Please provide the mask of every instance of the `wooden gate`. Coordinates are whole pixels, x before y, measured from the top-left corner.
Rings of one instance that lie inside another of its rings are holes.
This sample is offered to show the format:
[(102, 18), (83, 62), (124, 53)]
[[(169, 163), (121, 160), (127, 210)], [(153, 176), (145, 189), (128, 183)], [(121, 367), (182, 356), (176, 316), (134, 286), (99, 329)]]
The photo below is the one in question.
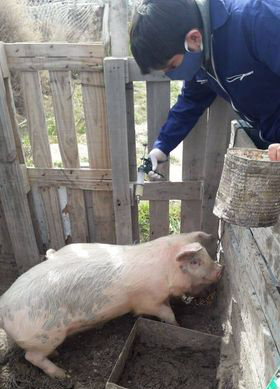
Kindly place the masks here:
[[(14, 252), (17, 265), (20, 272), (40, 261), (37, 244), (41, 253), (50, 247), (57, 249), (69, 242), (114, 242), (115, 238), (111, 178), (111, 165), (108, 141), (103, 67), (104, 49), (101, 44), (33, 44), (29, 43), (17, 44), (5, 44), (1, 43), (0, 116), (2, 121), (0, 126), (1, 148), (0, 172), (1, 180), (0, 192), (3, 211), (1, 240), (3, 252)], [(14, 104), (10, 72), (16, 72), (21, 78), (25, 114), (31, 148), (31, 156), (34, 167), (27, 167), (25, 163)], [(88, 158), (88, 165), (81, 168), (76, 132), (73, 105), (73, 97), (74, 87), (78, 84), (81, 90), (83, 108), (82, 113), (85, 123)], [(47, 96), (51, 102), (62, 163), (62, 168), (54, 168), (50, 146), (42, 88), (43, 82), (47, 83)], [(6, 234), (12, 239), (5, 239)], [(12, 250), (6, 246), (11, 245)]]
[[(176, 199), (181, 201), (181, 231), (185, 232), (200, 229), (217, 235), (218, 220), (212, 213), (214, 202), (223, 164), (224, 155), (229, 142), (230, 130), (230, 122), (235, 115), (227, 103), (218, 98), (211, 107), (202, 117), (185, 141), (183, 147), (182, 182), (169, 182), (169, 164), (165, 166), (164, 174), (166, 181), (145, 183), (143, 200), (150, 200), (150, 239), (169, 234), (169, 200)], [(135, 201), (133, 187), (136, 180), (136, 160), (133, 82), (138, 81), (146, 82), (147, 99), (147, 117), (148, 147), (151, 148), (160, 128), (166, 119), (170, 106), (170, 80), (160, 72), (156, 72), (146, 76), (141, 75), (138, 67), (132, 58), (106, 58), (104, 62), (105, 79), (108, 115), (108, 122), (112, 164), (112, 179), (117, 243), (124, 244), (139, 240), (139, 233), (137, 227), (137, 205)]]

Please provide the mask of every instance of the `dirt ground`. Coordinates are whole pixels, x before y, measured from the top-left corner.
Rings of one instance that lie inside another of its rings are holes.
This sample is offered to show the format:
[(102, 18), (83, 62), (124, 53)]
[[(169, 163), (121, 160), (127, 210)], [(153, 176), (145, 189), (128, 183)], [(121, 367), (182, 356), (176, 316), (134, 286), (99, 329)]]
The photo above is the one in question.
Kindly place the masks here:
[[(0, 389), (59, 389), (63, 388), (86, 389), (104, 389), (107, 380), (136, 318), (131, 315), (127, 315), (107, 323), (103, 328), (90, 330), (67, 339), (58, 350), (59, 356), (52, 358), (58, 366), (67, 370), (71, 374), (71, 379), (61, 382), (49, 378), (40, 370), (25, 360), (23, 351), (14, 346), (8, 353), (3, 345), (5, 340), (0, 338), (0, 353), (6, 353), (5, 363), (0, 366)], [(223, 334), (219, 316), (213, 295), (206, 300), (202, 299), (195, 299), (189, 304), (178, 302), (173, 306), (179, 324), (184, 327), (217, 335)], [(186, 347), (183, 353), (185, 361), (182, 360), (182, 356), (174, 355), (174, 361), (178, 362), (180, 371), (185, 370), (185, 363), (189, 358), (189, 351)], [(214, 357), (210, 356), (206, 364), (215, 373)], [(198, 363), (197, 359), (201, 358), (201, 355), (196, 355), (194, 361)], [(164, 389), (160, 386), (153, 386), (153, 389), (159, 388)], [(169, 388), (178, 388), (170, 384)], [(209, 388), (206, 386), (200, 386), (200, 388)], [(137, 389), (135, 385), (130, 388)], [(145, 388), (143, 386), (139, 386), (139, 389)], [(146, 389), (151, 387), (145, 385)], [(184, 385), (184, 389), (189, 388)], [(192, 385), (192, 389), (197, 388)], [(214, 387), (208, 389), (216, 389)]]

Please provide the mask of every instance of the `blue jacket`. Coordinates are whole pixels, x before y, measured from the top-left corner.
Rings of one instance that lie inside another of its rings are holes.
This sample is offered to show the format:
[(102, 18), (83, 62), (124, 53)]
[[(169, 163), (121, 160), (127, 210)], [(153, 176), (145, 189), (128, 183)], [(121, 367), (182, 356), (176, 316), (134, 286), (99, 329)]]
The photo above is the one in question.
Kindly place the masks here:
[(206, 108), (210, 106), (217, 95), (221, 96), (229, 101), (242, 118), (259, 130), (262, 138), (270, 142), (280, 142), (280, 0), (210, 0), (211, 40), (212, 51), (211, 56), (211, 70), (200, 69), (191, 82), (185, 82), (176, 104), (170, 110), (167, 121), (161, 129), (158, 138), (153, 145), (168, 155), (186, 136), (194, 126)]

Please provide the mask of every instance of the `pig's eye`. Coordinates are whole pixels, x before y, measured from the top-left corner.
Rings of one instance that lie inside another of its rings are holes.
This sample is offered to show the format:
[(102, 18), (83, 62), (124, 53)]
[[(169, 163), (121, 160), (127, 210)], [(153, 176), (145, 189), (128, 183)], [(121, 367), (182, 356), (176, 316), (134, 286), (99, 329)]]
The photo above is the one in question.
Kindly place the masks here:
[(199, 266), (200, 264), (198, 260), (197, 259), (193, 259), (190, 261), (191, 265), (195, 266)]

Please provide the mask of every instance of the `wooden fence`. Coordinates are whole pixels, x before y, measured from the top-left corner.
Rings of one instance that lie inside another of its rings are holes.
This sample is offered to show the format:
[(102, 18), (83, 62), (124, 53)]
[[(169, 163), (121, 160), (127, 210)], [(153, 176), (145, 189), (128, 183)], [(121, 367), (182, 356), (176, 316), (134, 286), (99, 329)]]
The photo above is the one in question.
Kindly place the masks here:
[[(251, 384), (247, 383), (246, 389), (262, 389), (266, 387), (272, 376), (280, 364), (280, 334), (279, 330), (280, 316), (280, 297), (279, 293), (280, 279), (279, 251), (280, 243), (280, 223), (270, 228), (246, 228), (228, 224), (224, 224), (224, 232), (222, 241), (227, 272), (229, 276), (229, 283), (226, 293), (230, 293), (231, 323), (237, 355), (243, 360), (243, 369), (250, 378)], [(232, 145), (238, 147), (255, 147), (253, 143), (237, 122), (232, 122)]]
[[(120, 244), (129, 244), (139, 240), (138, 207), (134, 194), (137, 167), (135, 137), (134, 102), (134, 81), (146, 81), (147, 101), (147, 134), (150, 149), (167, 116), (170, 105), (170, 81), (161, 73), (155, 73), (143, 78), (132, 58), (105, 58), (103, 69), (104, 49), (101, 44), (1, 44), (1, 49), (0, 105), (1, 127), (1, 150), (0, 171), (2, 182), (0, 193), (2, 208), (1, 242), (3, 255), (14, 255), (18, 271), (22, 272), (41, 260), (40, 255), (49, 247), (57, 249), (70, 242), (116, 242)], [(165, 164), (165, 182), (145, 183), (143, 199), (150, 201), (150, 237), (155, 238), (169, 233), (169, 199), (181, 200), (181, 231), (200, 229), (216, 234), (218, 220), (211, 214), (219, 180), (225, 151), (228, 143), (230, 122), (234, 115), (226, 103), (218, 98), (211, 108), (207, 111), (184, 143), (183, 152), (182, 182), (169, 182), (169, 163)], [(26, 166), (16, 117), (11, 84), (11, 72), (17, 72), (21, 77), (24, 106), (34, 167)], [(75, 124), (73, 93), (74, 81), (80, 85), (82, 95), (89, 165), (81, 168)], [(51, 153), (42, 88), (47, 79), (52, 105), (63, 168), (54, 168)]]
[[(4, 217), (12, 249), (6, 247), (8, 243), (5, 237), (5, 225), (2, 224), (2, 237), (4, 251), (13, 252), (20, 272), (25, 270), (39, 261), (38, 246), (41, 253), (47, 248), (52, 247), (57, 249), (65, 245), (67, 239), (73, 242), (86, 242), (91, 241), (114, 242), (115, 238), (113, 209), (112, 205), (111, 166), (108, 142), (107, 123), (103, 69), (104, 48), (99, 44), (24, 44), (1, 44), (1, 65), (2, 73), (0, 78), (1, 108), (1, 159), (0, 163), (1, 175), (1, 198)], [(26, 167), (16, 118), (10, 79), (10, 72), (18, 72), (21, 78), (25, 111), (34, 167)], [(81, 87), (89, 163), (89, 168), (81, 168), (76, 133), (73, 106), (73, 72)], [(45, 80), (47, 72), (57, 135), (63, 168), (54, 170), (50, 147), (42, 89), (42, 76)], [(68, 216), (70, 220), (70, 238), (66, 235), (63, 221)], [(67, 200), (65, 205), (63, 187), (67, 189)]]

